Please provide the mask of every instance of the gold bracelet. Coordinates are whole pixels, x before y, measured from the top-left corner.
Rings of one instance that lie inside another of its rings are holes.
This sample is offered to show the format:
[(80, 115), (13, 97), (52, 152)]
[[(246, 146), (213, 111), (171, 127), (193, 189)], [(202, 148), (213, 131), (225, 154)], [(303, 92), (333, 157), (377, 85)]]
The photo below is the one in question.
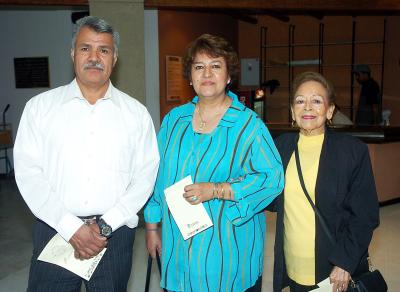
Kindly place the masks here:
[(222, 188), (221, 189), (218, 195), (218, 200), (222, 200), (224, 197), (225, 192), (224, 190), (224, 186), (223, 188), (222, 183), (221, 183), (218, 185)]
[(220, 193), (219, 189), (221, 185), (221, 183), (216, 183), (216, 196), (219, 201), (220, 199)]
[(217, 198), (215, 196), (217, 187), (217, 183), (213, 183), (213, 194), (212, 199), (213, 199)]
[(223, 187), (223, 185), (221, 182), (221, 198), (219, 199), (223, 198), (221, 199), (225, 199), (225, 191)]

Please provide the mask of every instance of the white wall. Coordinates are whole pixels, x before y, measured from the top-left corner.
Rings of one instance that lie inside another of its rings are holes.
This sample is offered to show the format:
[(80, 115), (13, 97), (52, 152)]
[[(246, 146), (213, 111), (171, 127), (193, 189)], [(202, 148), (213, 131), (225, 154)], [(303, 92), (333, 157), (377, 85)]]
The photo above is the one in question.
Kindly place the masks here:
[[(13, 133), (14, 138), (26, 102), (35, 95), (49, 89), (49, 88), (15, 89), (14, 62), (14, 57), (49, 57), (50, 87), (54, 88), (67, 83), (71, 81), (73, 77), (73, 71), (70, 56), (70, 47), (73, 25), (71, 21), (71, 10), (48, 10), (46, 11), (34, 10), (25, 11), (21, 10), (0, 10), (0, 25), (2, 38), (0, 48), (0, 116), (7, 104), (11, 104), (6, 116), (6, 121), (12, 125)], [(0, 160), (0, 173), (4, 172), (4, 163)]]

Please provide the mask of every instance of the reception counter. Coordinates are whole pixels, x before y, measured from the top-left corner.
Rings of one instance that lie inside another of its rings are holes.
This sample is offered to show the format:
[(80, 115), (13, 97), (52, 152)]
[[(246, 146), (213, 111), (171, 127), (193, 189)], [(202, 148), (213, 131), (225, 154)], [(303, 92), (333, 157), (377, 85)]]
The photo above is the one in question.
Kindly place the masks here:
[[(369, 150), (373, 171), (378, 194), (379, 202), (383, 205), (400, 201), (400, 127), (359, 127), (351, 126), (349, 127), (331, 127), (332, 130), (349, 134), (358, 138), (367, 143)], [(283, 133), (287, 132), (298, 131), (298, 129), (292, 127), (288, 124), (274, 124), (267, 124), (269, 131), (274, 138)]]

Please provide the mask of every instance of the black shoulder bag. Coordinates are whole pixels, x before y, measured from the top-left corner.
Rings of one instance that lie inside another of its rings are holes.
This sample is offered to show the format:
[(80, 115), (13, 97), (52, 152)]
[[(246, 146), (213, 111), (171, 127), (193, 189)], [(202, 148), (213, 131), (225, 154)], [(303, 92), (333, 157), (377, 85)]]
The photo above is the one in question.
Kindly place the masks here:
[[(347, 292), (386, 292), (388, 288), (386, 283), (384, 279), (379, 270), (372, 270), (371, 265), (370, 266), (370, 271), (367, 272), (361, 275), (356, 278), (350, 280), (349, 286)], [(316, 216), (320, 223), (322, 228), (327, 236), (332, 245), (334, 245), (335, 241), (325, 221), (320, 212), (313, 202), (305, 186), (301, 168), (298, 147), (296, 142), (295, 153), (296, 165), (299, 178), (301, 186), (306, 197), (314, 211)]]

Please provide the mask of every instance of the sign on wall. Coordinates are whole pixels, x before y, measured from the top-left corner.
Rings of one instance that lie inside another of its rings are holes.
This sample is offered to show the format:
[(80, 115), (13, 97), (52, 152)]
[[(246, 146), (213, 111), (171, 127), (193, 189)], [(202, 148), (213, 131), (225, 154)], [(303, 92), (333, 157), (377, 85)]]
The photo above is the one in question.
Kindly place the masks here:
[(182, 90), (183, 78), (183, 72), (182, 57), (176, 56), (168, 56), (167, 54), (166, 59), (166, 97), (167, 101), (179, 101), (183, 94)]
[(259, 84), (259, 59), (255, 58), (243, 58), (239, 61), (241, 61), (241, 85), (244, 86), (258, 86)]
[(50, 87), (49, 76), (49, 66), (48, 57), (31, 57), (27, 58), (14, 58), (14, 62), (15, 80), (16, 88), (31, 88)]

